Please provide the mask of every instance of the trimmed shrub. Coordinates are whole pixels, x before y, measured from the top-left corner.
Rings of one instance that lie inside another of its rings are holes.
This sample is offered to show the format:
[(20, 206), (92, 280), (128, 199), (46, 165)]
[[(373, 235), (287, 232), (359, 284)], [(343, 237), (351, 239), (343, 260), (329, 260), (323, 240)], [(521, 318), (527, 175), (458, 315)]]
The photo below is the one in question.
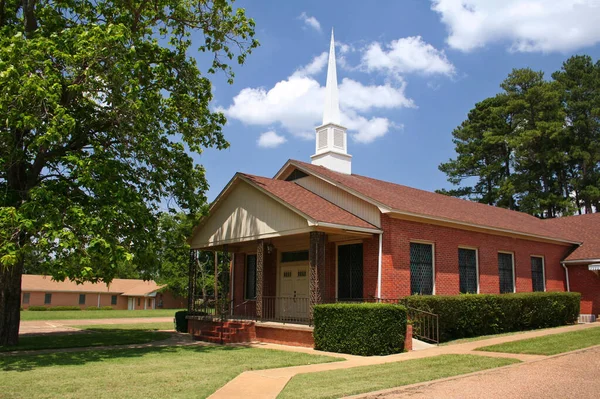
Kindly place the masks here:
[(94, 306), (89, 306), (91, 307), (87, 307), (86, 310), (87, 311), (94, 311), (101, 310), (101, 308)]
[(188, 311), (184, 310), (185, 311), (179, 311), (175, 313), (175, 327), (176, 331), (186, 333), (188, 332), (188, 321), (187, 319)]
[(420, 309), (439, 315), (440, 341), (444, 342), (456, 339), (518, 331), (553, 327), (575, 323), (578, 318), (580, 307), (580, 294), (567, 292), (539, 292), (535, 293), (497, 294), (468, 294), (452, 296), (412, 296), (406, 298), (406, 305), (413, 308)]
[(315, 349), (319, 350), (365, 356), (380, 355), (385, 355), (402, 352), (404, 348), (404, 342), (406, 330), (407, 318), (406, 308), (402, 305), (363, 303), (358, 304), (352, 303), (346, 304), (339, 303), (333, 304), (315, 305), (314, 310), (314, 329), (313, 333), (315, 345)]
[(43, 306), (30, 306), (28, 309), (28, 311), (47, 311), (48, 308), (47, 308)]
[(98, 310), (102, 310), (106, 311), (109, 310), (113, 310), (113, 307), (111, 306), (103, 306)]
[(80, 311), (81, 309), (80, 307), (76, 306), (56, 306), (54, 307), (50, 307), (46, 309), (49, 311)]

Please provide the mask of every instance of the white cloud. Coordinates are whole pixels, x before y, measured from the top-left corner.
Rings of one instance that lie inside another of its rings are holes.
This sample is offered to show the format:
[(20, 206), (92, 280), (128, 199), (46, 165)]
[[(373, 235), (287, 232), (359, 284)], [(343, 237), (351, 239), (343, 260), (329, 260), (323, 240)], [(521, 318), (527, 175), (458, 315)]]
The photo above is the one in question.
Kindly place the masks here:
[(305, 25), (319, 32), (321, 32), (321, 27), (320, 23), (315, 17), (306, 15), (306, 12), (302, 12), (298, 18), (302, 20)]
[(369, 71), (385, 71), (396, 75), (400, 74), (419, 73), (426, 75), (440, 74), (450, 76), (455, 73), (455, 69), (453, 65), (447, 58), (444, 52), (423, 41), (420, 36), (415, 36), (395, 40), (383, 46), (379, 43), (375, 42), (369, 45), (362, 57), (362, 65)]
[[(233, 103), (227, 109), (220, 109), (229, 117), (250, 125), (267, 126), (278, 124), (295, 136), (306, 139), (314, 139), (314, 128), (321, 123), (325, 93), (325, 88), (312, 78), (294, 73), (290, 77), (275, 84), (271, 89), (259, 88), (244, 88), (233, 99)], [(345, 77), (339, 86), (342, 121), (348, 128), (351, 135), (356, 141), (367, 143), (386, 134), (393, 124), (385, 118), (376, 117), (368, 118), (359, 114), (381, 109), (394, 109), (414, 107), (413, 101), (405, 96), (405, 83), (396, 88), (390, 84), (380, 85), (366, 85)]]
[(277, 134), (275, 131), (268, 131), (263, 133), (262, 133), (257, 141), (258, 146), (264, 148), (274, 148), (279, 146), (287, 141), (285, 137)]
[(298, 77), (307, 76), (312, 76), (317, 74), (322, 71), (327, 64), (328, 60), (328, 52), (323, 52), (323, 53), (313, 58), (313, 60), (308, 64), (300, 68), (295, 71), (293, 76), (300, 76)]
[(432, 9), (440, 14), (442, 21), (450, 32), (446, 42), (453, 48), (468, 52), (494, 42), (509, 41), (509, 51), (526, 52), (566, 52), (593, 45), (600, 42), (600, 1), (596, 0), (432, 0)]

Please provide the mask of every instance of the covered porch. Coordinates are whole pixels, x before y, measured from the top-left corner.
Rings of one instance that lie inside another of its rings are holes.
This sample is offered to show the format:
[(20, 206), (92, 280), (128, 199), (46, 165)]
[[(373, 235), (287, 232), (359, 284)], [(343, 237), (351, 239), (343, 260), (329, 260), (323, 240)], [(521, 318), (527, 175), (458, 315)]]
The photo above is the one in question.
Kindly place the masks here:
[[(378, 234), (342, 231), (322, 231), (314, 230), (306, 233), (245, 242), (211, 248), (219, 254), (214, 259), (221, 263), (216, 269), (218, 283), (213, 290), (217, 295), (205, 295), (198, 289), (197, 270), (191, 270), (190, 276), (196, 276), (196, 280), (191, 282), (194, 293), (189, 309), (190, 315), (214, 317), (226, 319), (311, 325), (313, 305), (341, 301), (354, 301), (375, 300), (378, 296), (378, 248), (379, 238)], [(197, 252), (192, 254), (192, 263), (197, 264)], [(223, 274), (228, 269), (228, 276)]]
[[(237, 174), (217, 198), (211, 207), (209, 213), (196, 228), (189, 242), (191, 247), (189, 298), (189, 313), (195, 317), (215, 317), (254, 321), (311, 324), (314, 305), (343, 300), (361, 300), (379, 297), (381, 282), (381, 229), (291, 181), (287, 181)], [(199, 288), (198, 256), (206, 257), (206, 251), (214, 251), (214, 288), (211, 295)]]

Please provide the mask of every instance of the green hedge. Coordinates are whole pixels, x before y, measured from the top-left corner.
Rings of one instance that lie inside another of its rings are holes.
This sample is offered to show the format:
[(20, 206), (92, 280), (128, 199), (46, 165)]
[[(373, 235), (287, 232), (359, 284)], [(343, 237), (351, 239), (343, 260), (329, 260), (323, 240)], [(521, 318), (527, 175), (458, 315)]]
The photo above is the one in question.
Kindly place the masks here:
[(314, 310), (314, 329), (313, 333), (315, 345), (315, 349), (326, 351), (366, 356), (377, 355), (385, 355), (402, 352), (404, 348), (404, 343), (407, 319), (406, 308), (400, 305), (386, 304), (371, 304), (367, 303), (355, 304), (337, 304), (315, 305)]
[(425, 310), (439, 315), (440, 341), (444, 342), (456, 339), (518, 331), (553, 327), (576, 323), (580, 308), (580, 293), (554, 292), (543, 293), (522, 293), (497, 295), (489, 294), (469, 294), (453, 296), (412, 296), (406, 298), (406, 305), (410, 307)]
[(54, 307), (50, 307), (46, 310), (51, 311), (81, 311), (81, 308), (78, 306), (56, 306)]
[(47, 311), (48, 308), (47, 308), (43, 306), (29, 306), (27, 310), (30, 311)]
[(113, 310), (113, 307), (111, 306), (107, 306), (97, 307), (91, 306), (93, 307), (87, 307), (86, 310), (91, 311), (98, 311), (109, 310)]
[(187, 314), (188, 316), (188, 311), (179, 311), (175, 313), (175, 327), (176, 331), (186, 333), (188, 332), (188, 321), (186, 318)]

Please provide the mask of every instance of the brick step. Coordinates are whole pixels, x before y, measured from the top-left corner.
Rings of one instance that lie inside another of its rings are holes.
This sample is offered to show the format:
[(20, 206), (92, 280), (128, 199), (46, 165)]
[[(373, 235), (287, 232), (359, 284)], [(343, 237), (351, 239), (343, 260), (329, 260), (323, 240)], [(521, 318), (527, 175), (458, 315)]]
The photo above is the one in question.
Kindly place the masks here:
[(213, 330), (202, 330), (199, 335), (203, 336), (218, 337), (220, 336), (220, 333)]
[(222, 339), (218, 337), (210, 336), (199, 335), (195, 337), (196, 340), (213, 343), (218, 344), (222, 344), (220, 343), (226, 344), (231, 343), (231, 340), (227, 338), (223, 337)]
[(225, 322), (222, 327), (226, 327), (240, 329), (246, 327), (247, 325), (237, 322)]

